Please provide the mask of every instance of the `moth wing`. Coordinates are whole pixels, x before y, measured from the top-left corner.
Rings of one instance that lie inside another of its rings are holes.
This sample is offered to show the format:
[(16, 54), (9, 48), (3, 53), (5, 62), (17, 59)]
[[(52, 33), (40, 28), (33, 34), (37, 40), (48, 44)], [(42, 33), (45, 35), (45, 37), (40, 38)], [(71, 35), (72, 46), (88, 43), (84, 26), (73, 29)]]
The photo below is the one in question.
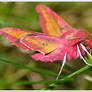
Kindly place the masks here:
[(39, 5), (36, 7), (37, 13), (39, 14), (41, 29), (42, 27), (43, 32), (49, 35), (50, 35), (54, 36), (59, 37), (63, 34), (69, 30), (71, 30), (72, 27), (68, 24), (60, 17), (53, 11), (51, 9), (44, 5)]
[(23, 49), (29, 50), (29, 48), (28, 48), (21, 43), (20, 44), (20, 39), (21, 39), (26, 36), (29, 35), (39, 35), (40, 33), (30, 31), (16, 28), (3, 28), (1, 29), (0, 30), (0, 34), (4, 36), (10, 43), (18, 47), (25, 48)]
[(46, 54), (47, 54), (55, 50), (56, 50), (56, 47), (57, 49), (60, 44), (60, 40), (59, 40), (55, 37), (56, 38), (49, 36), (44, 36), (46, 35), (42, 36), (28, 36), (22, 39), (21, 42), (22, 43), (30, 49), (41, 52), (41, 53)]

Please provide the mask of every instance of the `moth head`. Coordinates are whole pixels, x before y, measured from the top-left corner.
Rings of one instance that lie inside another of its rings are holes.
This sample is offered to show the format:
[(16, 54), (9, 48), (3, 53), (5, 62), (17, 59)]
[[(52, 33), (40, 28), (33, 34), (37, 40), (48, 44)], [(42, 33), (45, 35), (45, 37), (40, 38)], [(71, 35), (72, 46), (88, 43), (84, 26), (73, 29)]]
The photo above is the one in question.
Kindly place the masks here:
[(76, 30), (74, 34), (73, 32), (73, 34), (70, 38), (69, 36), (69, 40), (73, 40), (73, 45), (75, 45), (81, 43), (90, 48), (92, 48), (92, 35), (84, 30)]
[(92, 48), (92, 34), (89, 33), (84, 30), (79, 30), (77, 34), (77, 35), (81, 40), (82, 38), (82, 44), (83, 44), (89, 48)]
[(89, 48), (92, 48), (92, 34), (88, 33), (86, 34), (86, 38), (85, 42)]

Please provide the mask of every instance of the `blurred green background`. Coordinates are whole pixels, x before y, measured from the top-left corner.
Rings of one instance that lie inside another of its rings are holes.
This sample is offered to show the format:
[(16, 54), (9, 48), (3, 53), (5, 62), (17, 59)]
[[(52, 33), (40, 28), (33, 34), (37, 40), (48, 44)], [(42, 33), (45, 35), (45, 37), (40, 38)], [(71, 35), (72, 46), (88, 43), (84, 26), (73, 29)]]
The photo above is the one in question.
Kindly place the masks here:
[[(76, 28), (83, 29), (87, 30), (88, 32), (92, 33), (92, 3), (90, 2), (67, 2), (27, 2), (28, 3), (20, 2), (8, 2), (10, 3), (4, 2), (6, 3), (0, 3), (0, 28), (9, 27), (13, 27), (30, 30), (38, 32), (42, 32), (40, 26), (39, 19), (35, 9), (36, 5), (41, 4), (47, 5), (49, 7), (57, 13), (65, 20), (71, 25)], [(13, 84), (5, 86), (2, 86), (2, 82), (1, 82), (2, 80), (4, 85), (5, 82), (4, 81), (20, 81), (24, 80), (31, 81), (50, 80), (54, 80), (57, 78), (55, 77), (39, 73), (25, 69), (20, 69), (15, 67), (8, 64), (7, 65), (5, 64), (0, 63), (0, 85), (0, 89), (19, 89), (24, 90), (24, 89), (28, 90), (29, 89), (33, 90), (40, 89), (46, 86), (48, 84), (29, 84), (25, 85), (17, 84)], [(28, 52), (24, 50), (11, 45), (4, 37), (0, 36), (0, 58), (2, 58), (9, 61), (16, 62), (27, 65), (31, 67), (40, 69), (45, 70), (51, 71), (58, 74), (60, 68), (62, 63), (60, 62), (62, 61), (51, 63), (45, 63), (31, 59), (29, 54)], [(83, 73), (74, 77), (75, 80), (72, 82), (61, 83), (60, 85), (53, 89), (62, 90), (70, 90), (87, 89), (91, 89), (92, 91), (92, 82), (87, 80), (85, 77), (86, 76), (92, 76), (92, 69), (89, 69)], [(75, 60), (67, 61), (67, 62), (63, 70), (62, 75), (67, 75), (83, 67), (86, 64), (80, 59)]]

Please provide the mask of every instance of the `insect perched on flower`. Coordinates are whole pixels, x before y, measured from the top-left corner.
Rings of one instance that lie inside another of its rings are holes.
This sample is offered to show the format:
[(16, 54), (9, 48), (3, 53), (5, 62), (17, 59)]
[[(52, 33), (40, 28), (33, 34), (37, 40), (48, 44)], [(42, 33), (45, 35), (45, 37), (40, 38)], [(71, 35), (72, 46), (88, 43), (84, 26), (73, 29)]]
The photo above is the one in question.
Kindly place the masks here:
[(39, 15), (41, 28), (42, 28), (43, 33), (34, 32), (26, 30), (14, 28), (4, 28), (0, 29), (0, 33), (12, 44), (25, 49), (29, 51), (32, 49), (32, 50), (39, 51), (39, 53), (32, 54), (31, 57), (36, 60), (38, 60), (44, 62), (52, 62), (60, 60), (63, 60), (63, 65), (62, 63), (61, 71), (58, 73), (60, 74), (64, 65), (66, 60), (70, 60), (74, 58), (77, 59), (75, 58), (81, 57), (85, 63), (89, 65), (83, 57), (86, 53), (90, 55), (91, 59), (92, 57), (88, 51), (88, 50), (92, 48), (92, 35), (91, 35), (87, 32), (85, 30), (72, 28), (69, 24), (68, 24), (60, 17), (53, 11), (51, 9), (44, 5), (38, 5), (36, 8), (37, 12)]

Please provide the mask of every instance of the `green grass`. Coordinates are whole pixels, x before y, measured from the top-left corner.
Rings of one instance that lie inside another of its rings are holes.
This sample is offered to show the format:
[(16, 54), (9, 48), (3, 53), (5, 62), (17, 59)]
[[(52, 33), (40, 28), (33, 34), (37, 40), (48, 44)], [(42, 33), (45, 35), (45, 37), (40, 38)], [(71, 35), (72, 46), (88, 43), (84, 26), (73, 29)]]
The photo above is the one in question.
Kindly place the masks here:
[[(58, 85), (63, 82), (70, 81), (72, 81), (72, 77), (81, 73), (89, 69), (91, 66), (88, 66), (88, 65), (78, 70), (73, 73), (72, 73), (67, 76), (63, 77), (59, 77), (60, 79), (59, 80), (55, 80), (43, 81), (14, 81), (16, 82), (10, 81), (0, 81), (0, 86), (4, 86), (14, 84), (23, 84), (21, 85), (30, 84), (35, 84), (48, 83), (52, 83), (45, 88), (42, 89), (45, 90), (52, 89)], [(54, 73), (49, 71), (35, 68), (32, 68), (30, 65), (30, 67), (19, 63), (15, 63), (11, 61), (5, 60), (0, 58), (0, 63), (5, 64), (11, 65), (17, 68), (27, 69), (28, 70), (36, 72), (47, 75), (56, 77), (58, 75)]]

